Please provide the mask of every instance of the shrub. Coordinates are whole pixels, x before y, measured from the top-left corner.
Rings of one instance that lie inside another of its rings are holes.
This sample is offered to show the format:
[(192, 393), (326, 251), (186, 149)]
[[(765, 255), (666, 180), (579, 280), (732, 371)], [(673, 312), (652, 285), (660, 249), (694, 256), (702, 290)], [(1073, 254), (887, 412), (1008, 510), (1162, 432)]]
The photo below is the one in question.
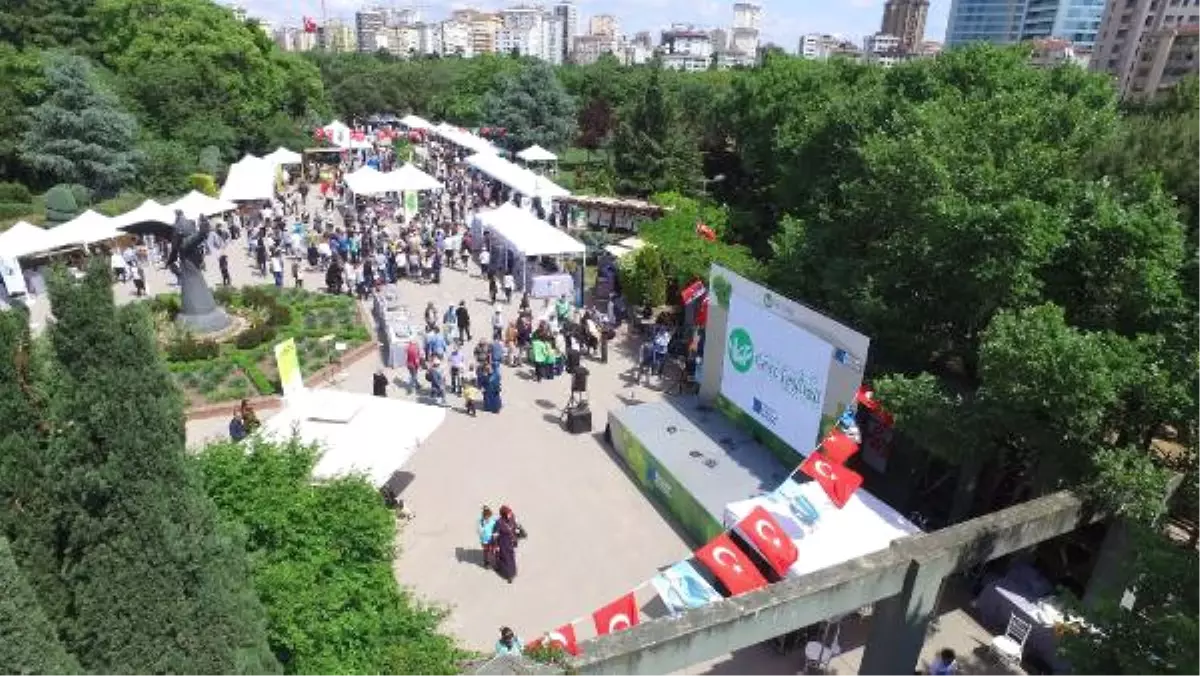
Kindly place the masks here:
[(0, 182), (0, 203), (16, 203), (27, 204), (31, 203), (33, 198), (29, 189), (25, 186), (19, 183), (11, 182)]
[(195, 173), (188, 176), (189, 183), (192, 188), (206, 195), (213, 197), (217, 196), (218, 192), (215, 181), (212, 175), (204, 173)]
[(229, 287), (220, 287), (213, 290), (214, 299), (219, 305), (226, 306), (234, 305), (237, 294), (233, 288)]
[(0, 219), (6, 219), (17, 218), (31, 214), (36, 211), (35, 207), (30, 203), (8, 202), (0, 201)]
[(277, 333), (276, 328), (269, 324), (259, 324), (251, 327), (237, 336), (234, 344), (240, 349), (250, 349), (271, 341), (276, 337)]
[(93, 191), (87, 187), (79, 184), (71, 184), (69, 188), (75, 200), (77, 207), (81, 210), (89, 207), (92, 203)]
[(178, 294), (165, 293), (155, 295), (148, 301), (151, 311), (155, 313), (165, 313), (169, 318), (174, 319), (182, 309), (181, 302), (181, 298)]
[(165, 349), (168, 361), (177, 362), (189, 362), (216, 358), (221, 351), (217, 342), (198, 339), (190, 333), (184, 332), (169, 342)]
[(59, 224), (64, 223), (78, 216), (79, 208), (74, 195), (69, 186), (60, 184), (51, 188), (45, 195), (45, 207), (47, 221), (52, 224)]

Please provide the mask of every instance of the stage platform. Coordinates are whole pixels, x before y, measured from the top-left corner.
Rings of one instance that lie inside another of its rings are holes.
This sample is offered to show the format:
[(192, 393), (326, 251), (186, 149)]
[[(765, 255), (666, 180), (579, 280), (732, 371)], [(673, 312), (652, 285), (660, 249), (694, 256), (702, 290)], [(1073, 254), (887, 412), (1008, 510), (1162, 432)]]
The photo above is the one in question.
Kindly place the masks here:
[[(607, 432), (615, 449), (643, 490), (667, 508), (696, 544), (704, 543), (722, 532), (726, 506), (776, 488), (794, 468), (785, 466), (765, 447), (713, 408), (701, 405), (697, 398), (691, 397), (625, 407), (610, 412)], [(797, 453), (796, 465), (803, 460)]]

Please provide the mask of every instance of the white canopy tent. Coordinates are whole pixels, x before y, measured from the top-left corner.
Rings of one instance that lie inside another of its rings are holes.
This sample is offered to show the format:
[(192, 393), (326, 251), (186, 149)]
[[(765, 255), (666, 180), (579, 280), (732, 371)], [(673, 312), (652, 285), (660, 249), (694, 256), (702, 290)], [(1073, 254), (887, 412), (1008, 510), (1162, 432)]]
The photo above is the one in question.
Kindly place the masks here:
[[(545, 298), (569, 295), (578, 299), (578, 292), (583, 282), (583, 265), (586, 247), (565, 232), (539, 219), (529, 212), (511, 203), (507, 203), (495, 209), (484, 211), (476, 215), (472, 228), (476, 235), (484, 228), (492, 233), (492, 261), (503, 269), (511, 269), (518, 288), (526, 291), (535, 297)], [(541, 275), (531, 269), (531, 258), (552, 257), (560, 260), (556, 271)], [(568, 272), (569, 268), (561, 264), (562, 257), (580, 257), (580, 264), (573, 275)], [(481, 235), (475, 241), (484, 241)]]
[(296, 165), (302, 162), (302, 154), (287, 149), (283, 147), (280, 147), (262, 158), (275, 165)]
[(345, 176), (346, 186), (356, 195), (369, 195), (385, 193), (393, 190), (385, 184), (385, 175), (373, 167), (365, 165)]
[(173, 213), (179, 209), (187, 218), (196, 219), (200, 216), (210, 216), (235, 210), (238, 206), (231, 202), (211, 197), (194, 190), (180, 199), (166, 206)]
[(496, 154), (500, 151), (488, 141), (474, 134), (444, 123), (432, 129), (433, 133), (458, 146), (476, 153)]
[(77, 246), (84, 246), (99, 242), (116, 239), (125, 235), (114, 226), (113, 219), (89, 209), (70, 221), (46, 231), (47, 237), (43, 244), (42, 252)]
[(174, 211), (170, 208), (161, 204), (149, 198), (136, 208), (113, 218), (114, 227), (119, 229), (141, 223), (154, 222), (170, 225), (174, 223), (175, 219)]
[(570, 192), (546, 178), (496, 155), (487, 153), (478, 153), (467, 158), (467, 162), (470, 166), (529, 198), (541, 198), (546, 201), (558, 197), (570, 196)]
[(411, 130), (430, 130), (434, 129), (434, 125), (425, 119), (415, 115), (409, 114), (400, 120), (400, 124)]
[(336, 146), (343, 148), (349, 147), (350, 141), (351, 129), (339, 120), (335, 120), (323, 128), (331, 143)]
[(230, 166), (227, 177), (220, 193), (221, 199), (229, 202), (248, 201), (269, 201), (274, 197), (277, 165), (270, 161), (248, 154), (240, 161)]
[(384, 398), (329, 389), (307, 389), (284, 401), (286, 407), (265, 421), (261, 435), (283, 441), (295, 433), (303, 443), (320, 446), (320, 456), (313, 470), (313, 479), (327, 479), (352, 475), (363, 475), (377, 487), (383, 487), (445, 419), (445, 408), (396, 399)]
[(393, 192), (417, 192), (442, 189), (443, 185), (432, 176), (414, 166), (410, 163), (406, 163), (397, 169), (379, 175), (383, 185)]
[(557, 155), (536, 144), (516, 153), (518, 158), (528, 163), (533, 163), (554, 162), (558, 160)]
[(0, 234), (0, 258), (9, 258), (14, 259), (47, 250), (48, 236), (48, 231), (23, 221), (19, 221)]

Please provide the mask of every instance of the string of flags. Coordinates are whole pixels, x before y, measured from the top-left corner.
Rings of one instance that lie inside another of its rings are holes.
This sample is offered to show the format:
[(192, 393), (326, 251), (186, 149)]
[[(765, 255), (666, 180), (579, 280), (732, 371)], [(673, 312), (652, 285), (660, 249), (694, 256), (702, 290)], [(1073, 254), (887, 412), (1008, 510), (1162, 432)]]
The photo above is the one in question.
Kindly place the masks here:
[[(723, 593), (713, 586), (690, 559), (677, 562), (651, 579), (593, 612), (591, 616), (597, 637), (629, 629), (640, 624), (640, 610), (636, 600), (636, 594), (649, 584), (672, 615), (762, 588), (771, 583), (754, 561), (754, 555), (765, 561), (768, 572), (775, 580), (784, 578), (800, 556), (798, 546), (770, 511), (760, 505), (754, 507), (745, 517), (695, 551), (693, 557), (723, 588)], [(784, 504), (799, 523), (812, 527), (820, 518), (819, 512), (807, 498), (796, 490), (798, 486), (792, 479), (798, 471), (815, 480), (837, 508), (842, 509), (862, 484), (863, 477), (844, 465), (861, 448), (862, 436), (856, 422), (855, 404), (863, 406), (889, 428), (894, 421), (878, 402), (869, 386), (863, 385), (830, 432), (804, 461), (770, 494)], [(546, 648), (560, 650), (577, 657), (580, 653), (575, 626), (588, 618), (583, 615), (528, 643), (527, 649)]]

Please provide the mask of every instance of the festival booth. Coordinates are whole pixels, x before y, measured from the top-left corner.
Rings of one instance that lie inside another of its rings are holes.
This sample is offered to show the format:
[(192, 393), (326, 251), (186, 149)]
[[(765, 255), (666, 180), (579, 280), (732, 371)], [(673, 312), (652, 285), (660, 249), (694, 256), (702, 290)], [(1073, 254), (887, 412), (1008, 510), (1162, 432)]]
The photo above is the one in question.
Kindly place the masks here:
[(488, 153), (478, 153), (466, 159), (469, 166), (531, 200), (540, 199), (546, 214), (553, 213), (553, 200), (564, 197), (570, 196), (570, 192), (546, 178), (496, 155)]
[(351, 133), (351, 128), (338, 120), (334, 121), (323, 127), (324, 137), (328, 139), (331, 144), (339, 148), (346, 148), (350, 147)]
[(247, 202), (270, 201), (275, 196), (278, 165), (271, 161), (251, 155), (247, 155), (242, 159), (230, 167), (219, 197), (228, 202)]
[[(566, 296), (579, 302), (583, 283), (583, 265), (586, 247), (565, 232), (539, 219), (532, 214), (510, 203), (506, 203), (497, 208), (479, 213), (472, 226), (472, 237), (477, 242), (483, 242), (482, 230), (491, 231), (492, 265), (511, 270), (518, 289), (523, 289), (535, 298), (555, 298)], [(574, 273), (568, 273), (563, 258), (580, 257)], [(532, 259), (538, 259), (542, 264), (538, 267), (531, 267)]]
[(301, 154), (279, 146), (275, 151), (263, 157), (263, 159), (275, 165), (282, 165), (284, 166), (301, 164), (303, 158)]
[(552, 152), (536, 144), (520, 151), (516, 154), (517, 158), (527, 165), (534, 164), (555, 164), (558, 160), (558, 156)]
[(344, 180), (348, 189), (356, 196), (376, 195), (393, 191), (386, 184), (383, 173), (371, 166), (365, 165), (344, 176)]
[(0, 257), (11, 259), (16, 259), (48, 250), (49, 231), (23, 221), (19, 221), (0, 234)]
[(139, 206), (121, 215), (114, 217), (113, 223), (117, 230), (142, 223), (154, 222), (169, 225), (175, 223), (175, 215), (172, 209), (148, 198)]
[(320, 456), (313, 470), (313, 479), (329, 479), (354, 475), (362, 476), (381, 489), (403, 466), (417, 449), (444, 421), (446, 409), (413, 402), (331, 389), (309, 389), (303, 385), (294, 339), (290, 339), (274, 346), (284, 397), (284, 407), (265, 421), (260, 432), (266, 438), (285, 440), (295, 435), (301, 442), (320, 446)]
[(70, 221), (46, 231), (47, 237), (43, 244), (43, 249), (38, 253), (48, 253), (74, 247), (86, 247), (93, 244), (116, 239), (126, 235), (114, 226), (113, 219), (89, 209)]
[(479, 153), (497, 155), (500, 151), (488, 141), (467, 131), (459, 129), (444, 123), (430, 129), (433, 133), (464, 151), (471, 153)]
[(410, 114), (400, 119), (399, 123), (407, 129), (415, 131), (429, 131), (435, 128), (433, 124), (421, 117)]
[(387, 186), (390, 191), (401, 193), (440, 190), (444, 185), (432, 176), (409, 163), (405, 163), (400, 168), (381, 174), (383, 185)]
[(571, 228), (603, 230), (609, 232), (636, 233), (642, 223), (663, 217), (670, 210), (665, 207), (641, 200), (599, 196), (568, 196), (555, 200), (561, 210), (570, 212), (562, 215)]
[(237, 210), (237, 204), (209, 196), (194, 190), (178, 200), (166, 206), (173, 213), (177, 210), (182, 211), (185, 217), (195, 220), (202, 216), (211, 216)]

